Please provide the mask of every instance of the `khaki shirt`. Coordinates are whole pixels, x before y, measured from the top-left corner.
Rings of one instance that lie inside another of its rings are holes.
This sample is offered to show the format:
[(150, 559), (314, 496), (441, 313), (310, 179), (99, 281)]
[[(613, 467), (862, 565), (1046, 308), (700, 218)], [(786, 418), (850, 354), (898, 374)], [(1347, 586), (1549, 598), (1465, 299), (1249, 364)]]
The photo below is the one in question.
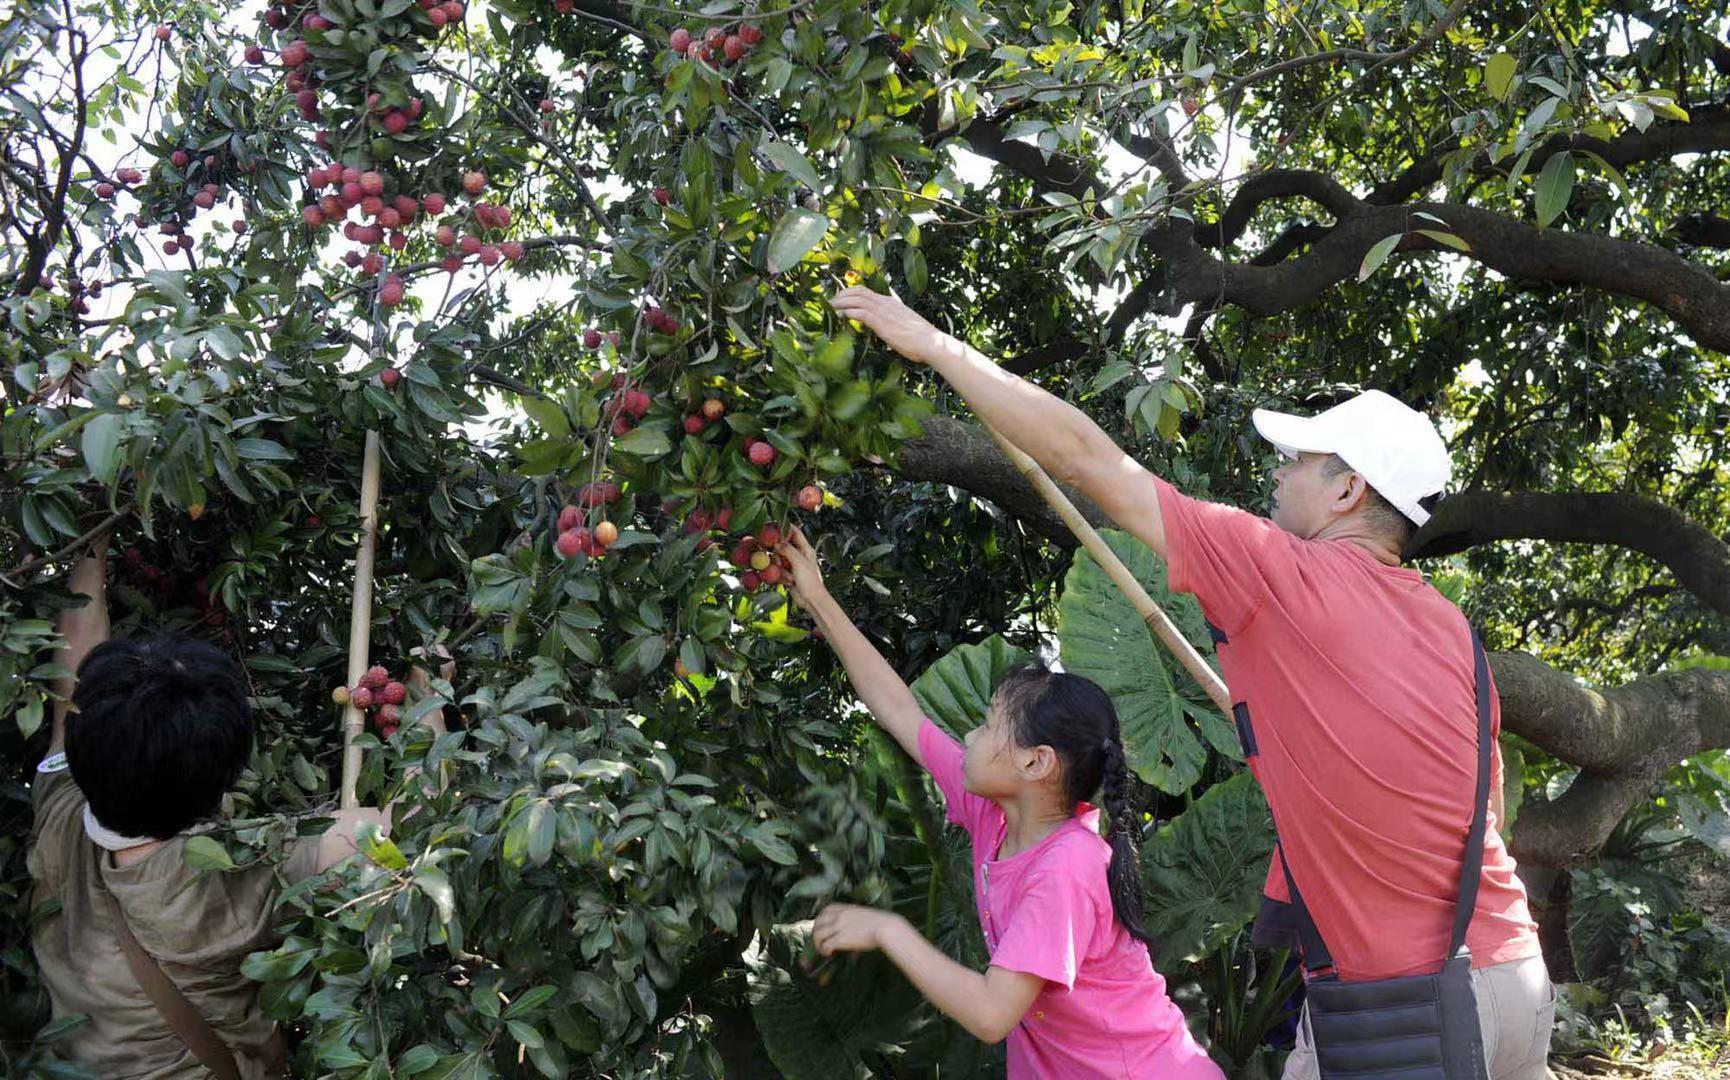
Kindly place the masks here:
[[(245, 1080), (263, 1078), (279, 1067), (284, 1052), (275, 1023), (259, 1011), (258, 984), (240, 974), (240, 965), (249, 952), (274, 946), (279, 939), (273, 930), (277, 867), (264, 865), (233, 873), (197, 873), (184, 862), (185, 837), (174, 838), (138, 862), (122, 867), (87, 838), (81, 821), (85, 800), (67, 769), (34, 775), (35, 824), (28, 866), (33, 881), (32, 910), (58, 901), (59, 910), (37, 923), (32, 943), (55, 1018), (83, 1013), (91, 1019), (67, 1039), (67, 1054), (102, 1077), (146, 1080), (211, 1077), (166, 1023), (130, 972), (102, 891), (112, 891), (139, 942), (233, 1052)], [(297, 881), (316, 872), (317, 838), (298, 840), (281, 869), (286, 880)]]

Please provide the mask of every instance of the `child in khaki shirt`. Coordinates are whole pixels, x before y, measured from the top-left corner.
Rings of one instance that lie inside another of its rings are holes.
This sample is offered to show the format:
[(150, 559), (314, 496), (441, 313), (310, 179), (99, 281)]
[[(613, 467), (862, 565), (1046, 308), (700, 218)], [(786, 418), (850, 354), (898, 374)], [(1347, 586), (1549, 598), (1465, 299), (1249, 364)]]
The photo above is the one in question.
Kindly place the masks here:
[(245, 1080), (279, 1074), (285, 1054), (276, 1026), (258, 1008), (258, 985), (240, 974), (246, 954), (275, 944), (272, 928), (278, 875), (293, 883), (354, 854), (355, 827), (364, 819), (388, 827), (388, 816), (377, 810), (343, 811), (326, 834), (297, 841), (284, 864), (202, 876), (186, 865), (185, 846), (189, 829), (212, 815), (248, 760), (254, 729), (243, 673), (233, 659), (209, 643), (166, 633), (135, 641), (107, 641), (105, 541), (72, 571), (71, 589), (90, 598), (88, 605), (62, 613), (57, 626), (65, 640), (58, 660), (78, 677), (56, 688), (72, 702), (56, 706), (50, 755), (39, 765), (33, 786), (35, 821), (28, 863), (33, 881), (33, 947), (56, 1019), (85, 1013), (90, 1021), (67, 1041), (71, 1058), (101, 1076), (127, 1079), (213, 1076), (166, 1021), (129, 967), (113, 917), (112, 896), (140, 945), (214, 1032)]

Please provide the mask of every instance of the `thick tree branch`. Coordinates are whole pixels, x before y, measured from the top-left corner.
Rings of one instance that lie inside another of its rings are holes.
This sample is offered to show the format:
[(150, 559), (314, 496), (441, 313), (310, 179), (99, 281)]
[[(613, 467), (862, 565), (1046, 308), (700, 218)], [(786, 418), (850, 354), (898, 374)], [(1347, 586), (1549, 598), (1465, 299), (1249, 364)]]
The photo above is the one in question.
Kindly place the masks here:
[[(1730, 105), (1721, 104), (1694, 109), (1689, 122), (1667, 121), (1652, 124), (1644, 132), (1632, 128), (1607, 141), (1584, 135), (1554, 136), (1539, 146), (1532, 156), (1533, 168), (1561, 149), (1594, 152), (1619, 169), (1639, 163), (1668, 158), (1683, 153), (1699, 153), (1730, 150)], [(1380, 206), (1403, 202), (1433, 187), (1444, 175), (1444, 158), (1459, 148), (1459, 139), (1451, 135), (1394, 179), (1371, 188), (1364, 201)], [(1474, 175), (1495, 175), (1510, 162), (1492, 163), (1487, 152), (1476, 155), (1470, 168)]]
[(1524, 221), (1472, 207), (1435, 202), (1389, 207), (1361, 205), (1298, 258), (1271, 266), (1224, 262), (1207, 255), (1191, 236), (1187, 223), (1173, 221), (1147, 233), (1147, 245), (1174, 267), (1177, 299), (1186, 302), (1220, 299), (1258, 315), (1274, 315), (1313, 301), (1336, 283), (1355, 277), (1365, 253), (1377, 242), (1394, 233), (1406, 234), (1398, 250), (1452, 250), (1411, 230), (1440, 227), (1413, 216), (1420, 211), (1438, 217), (1471, 248), (1468, 256), (1514, 280), (1587, 286), (1641, 300), (1668, 312), (1702, 347), (1730, 353), (1730, 289), (1705, 269), (1655, 245), (1594, 234), (1535, 228)]
[(1695, 213), (1684, 217), (1672, 228), (1677, 237), (1687, 243), (1697, 246), (1730, 249), (1730, 219), (1711, 213)]
[(1666, 565), (1685, 588), (1714, 610), (1730, 615), (1730, 546), (1710, 531), (1664, 503), (1637, 495), (1606, 493), (1501, 493), (1474, 491), (1449, 496), (1440, 503), (1430, 521), (1411, 539), (1407, 558), (1446, 555), (1496, 540), (1523, 539), (1615, 545), (1644, 553)]
[[(1007, 514), (1024, 522), (1033, 532), (1064, 547), (1075, 547), (1077, 542), (1064, 523), (1023, 478), (984, 429), (974, 424), (941, 415), (922, 420), (923, 433), (899, 446), (892, 467), (902, 479), (950, 484), (995, 504)], [(1094, 503), (1067, 486), (1063, 490), (1091, 524), (1102, 527), (1110, 524)]]
[(1323, 206), (1337, 218), (1343, 218), (1355, 212), (1362, 205), (1345, 187), (1331, 177), (1310, 170), (1271, 170), (1252, 175), (1241, 184), (1226, 210), (1216, 223), (1196, 226), (1197, 241), (1205, 248), (1227, 249), (1240, 237), (1259, 206), (1270, 200), (1291, 197), (1305, 197)]
[(1583, 770), (1568, 790), (1554, 801), (1523, 806), (1513, 829), (1513, 852), (1520, 861), (1556, 868), (1581, 862), (1598, 850), (1621, 817), (1676, 761), (1706, 749), (1730, 746), (1730, 671), (1689, 670), (1648, 676), (1614, 689), (1600, 690), (1580, 685), (1572, 676), (1523, 653), (1495, 653), (1491, 661), (1502, 708), (1503, 727)]

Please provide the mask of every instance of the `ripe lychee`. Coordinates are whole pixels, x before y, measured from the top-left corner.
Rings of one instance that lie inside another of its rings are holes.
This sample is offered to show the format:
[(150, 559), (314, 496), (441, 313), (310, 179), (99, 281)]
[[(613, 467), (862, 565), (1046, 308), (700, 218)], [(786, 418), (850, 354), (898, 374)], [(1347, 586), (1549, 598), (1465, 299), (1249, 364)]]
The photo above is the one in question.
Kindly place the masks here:
[(558, 554), (566, 558), (573, 558), (584, 550), (586, 546), (586, 538), (582, 534), (587, 530), (574, 529), (560, 532), (555, 544)]
[(263, 64), (265, 60), (265, 55), (263, 49), (256, 45), (248, 47), (245, 51), (245, 58), (247, 63), (255, 65)]
[(170, 40), (172, 35), (172, 28), (165, 24), (156, 27), (154, 31), (154, 36), (157, 41), (162, 42), (166, 42)]
[(758, 25), (748, 23), (741, 26), (737, 33), (746, 46), (755, 46), (763, 40), (764, 34)]
[(306, 225), (313, 228), (321, 227), (325, 222), (325, 216), (320, 207), (310, 205), (302, 208), (302, 217)]
[[(387, 389), (392, 389), (399, 383), (402, 375), (399, 369), (393, 367), (384, 369), (380, 374), (380, 382)], [(381, 294), (381, 303), (384, 302)]]
[(361, 681), (364, 686), (375, 689), (384, 687), (390, 680), (389, 670), (382, 665), (371, 665), (365, 673)]
[(366, 709), (371, 707), (374, 702), (373, 690), (364, 685), (360, 685), (350, 690), (350, 704), (359, 709)]
[(177, 168), (184, 169), (190, 164), (190, 156), (188, 152), (182, 149), (177, 149), (171, 153), (170, 158), (171, 163)]
[(664, 206), (669, 205), (671, 198), (670, 190), (665, 187), (657, 187), (653, 189), (653, 199), (660, 205)]
[(780, 544), (783, 538), (781, 527), (778, 523), (771, 522), (764, 525), (760, 531), (757, 538), (759, 544), (765, 548), (773, 548)]
[(462, 182), (464, 191), (471, 196), (479, 195), (487, 187), (487, 178), (483, 171), (471, 170), (463, 173)]
[(506, 241), (500, 245), (500, 250), (506, 259), (513, 262), (521, 260), (526, 254), (526, 247), (521, 241)]
[(800, 490), (797, 495), (797, 504), (804, 510), (808, 512), (815, 512), (822, 506), (823, 496), (821, 491), (816, 485), (807, 485)]
[(583, 346), (588, 349), (597, 349), (601, 346), (603, 338), (598, 329), (590, 328), (584, 332), (582, 340)]
[(725, 413), (725, 404), (717, 398), (709, 398), (703, 402), (701, 410), (703, 417), (710, 421), (718, 421)]
[(581, 524), (583, 515), (581, 508), (567, 504), (561, 510), (557, 520), (557, 531), (561, 533), (569, 531)]
[(737, 61), (743, 57), (748, 47), (741, 37), (737, 35), (730, 35), (725, 38), (723, 49), (724, 53), (729, 61)]
[(741, 575), (740, 582), (742, 587), (748, 592), (754, 592), (758, 590), (761, 584), (761, 578), (758, 572), (753, 570), (747, 570)]
[(446, 210), (446, 197), (440, 192), (431, 192), (424, 196), (422, 203), (425, 212), (430, 215), (440, 215)]
[(683, 54), (687, 51), (691, 43), (692, 37), (689, 31), (682, 26), (672, 31), (669, 37), (669, 45), (675, 52)]
[(748, 457), (751, 463), (759, 467), (766, 467), (773, 463), (777, 456), (776, 450), (768, 442), (757, 442), (752, 445), (748, 452)]
[(697, 414), (692, 414), (685, 417), (683, 421), (683, 427), (685, 432), (690, 435), (699, 435), (706, 428), (706, 422), (702, 416)]
[(393, 307), (401, 302), (404, 296), (405, 288), (404, 282), (399, 276), (392, 274), (387, 277), (379, 292), (379, 301), (382, 306)]
[(379, 691), (378, 700), (387, 705), (401, 705), (406, 699), (406, 685), (399, 681), (391, 680)]
[(113, 197), (116, 190), (115, 185), (105, 181), (97, 184), (95, 188), (95, 193), (98, 198), (103, 199), (109, 199)]

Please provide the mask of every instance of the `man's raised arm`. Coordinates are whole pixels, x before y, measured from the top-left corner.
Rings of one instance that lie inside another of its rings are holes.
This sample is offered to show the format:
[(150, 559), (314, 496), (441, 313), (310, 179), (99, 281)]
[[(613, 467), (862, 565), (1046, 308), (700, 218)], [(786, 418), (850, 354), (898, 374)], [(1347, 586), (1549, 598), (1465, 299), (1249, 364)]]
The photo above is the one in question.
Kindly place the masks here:
[(969, 345), (937, 329), (895, 297), (853, 286), (838, 293), (832, 303), (838, 313), (859, 321), (909, 360), (930, 365), (948, 381), (982, 420), (1035, 460), (1052, 476), (1082, 491), (1121, 527), (1165, 557), (1165, 529), (1152, 474), (1124, 452), (1095, 422), (1069, 403), (1006, 371)]
[(53, 703), (50, 754), (59, 752), (63, 747), (65, 718), (76, 682), (75, 675), (86, 656), (109, 636), (110, 621), (105, 588), (108, 537), (104, 535), (93, 542), (90, 553), (81, 558), (71, 570), (68, 585), (72, 592), (85, 594), (91, 599), (83, 607), (62, 611), (56, 620), (56, 628), (64, 640), (54, 659), (69, 673), (53, 681), (52, 688), (63, 700)]

